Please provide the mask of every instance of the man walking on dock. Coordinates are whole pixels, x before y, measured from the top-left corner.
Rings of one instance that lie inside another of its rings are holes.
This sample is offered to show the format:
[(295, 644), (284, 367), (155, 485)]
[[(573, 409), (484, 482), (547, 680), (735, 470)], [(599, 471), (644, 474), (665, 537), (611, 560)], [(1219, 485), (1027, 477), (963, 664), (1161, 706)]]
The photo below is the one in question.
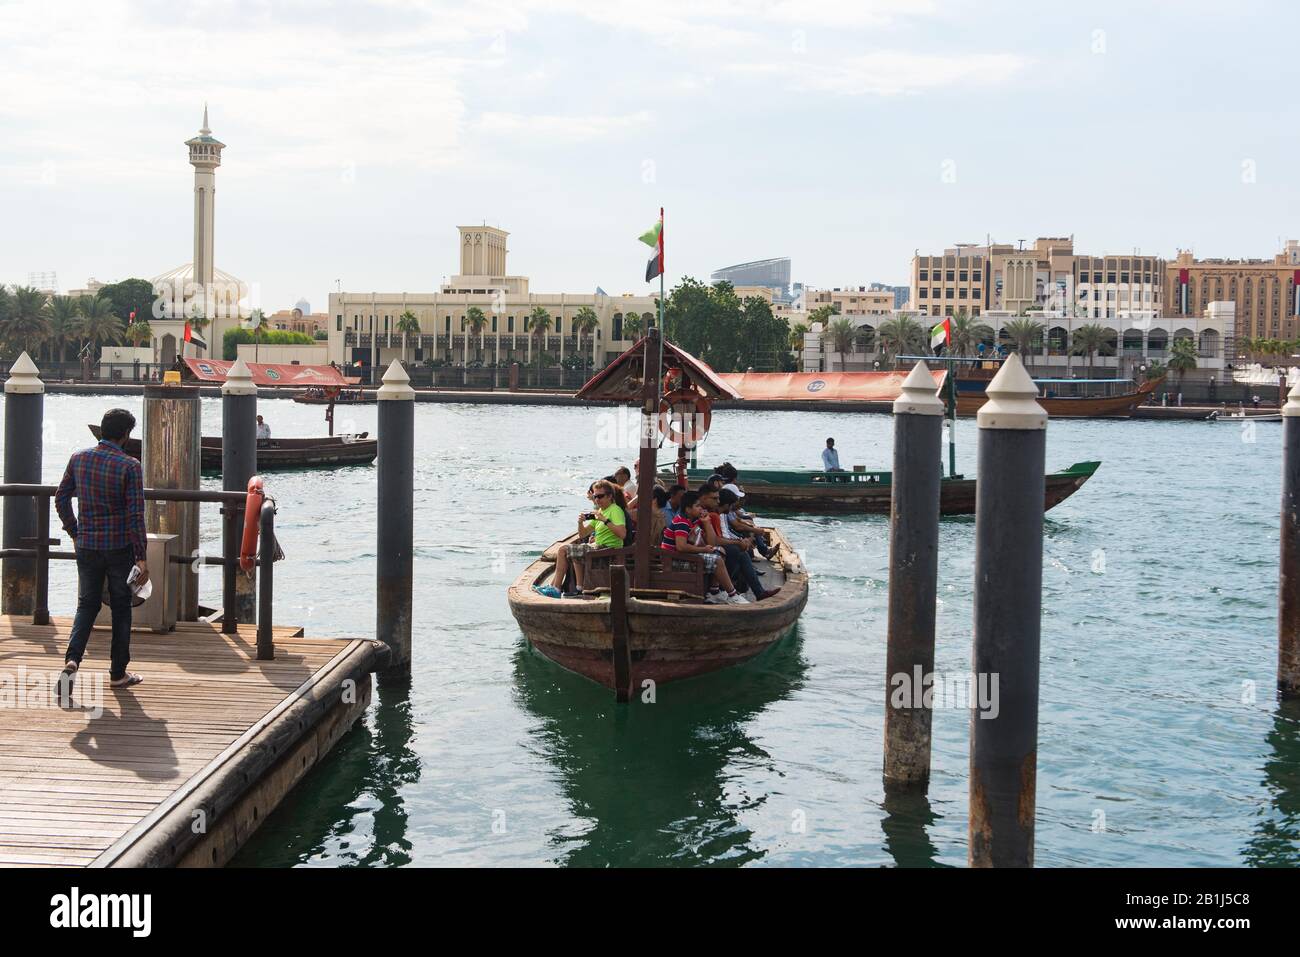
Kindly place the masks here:
[[(64, 672), (69, 688), (83, 658), (92, 627), (101, 607), (101, 596), (107, 581), (112, 621), (110, 687), (122, 688), (141, 683), (141, 676), (128, 672), (133, 584), (141, 587), (148, 578), (142, 468), (140, 463), (121, 448), (135, 426), (135, 418), (128, 410), (112, 409), (103, 416), (100, 442), (93, 448), (73, 453), (56, 494), (56, 508), (63, 526), (75, 543), (79, 580), (78, 605), (65, 658)], [(74, 495), (78, 501), (75, 514), (71, 502)]]

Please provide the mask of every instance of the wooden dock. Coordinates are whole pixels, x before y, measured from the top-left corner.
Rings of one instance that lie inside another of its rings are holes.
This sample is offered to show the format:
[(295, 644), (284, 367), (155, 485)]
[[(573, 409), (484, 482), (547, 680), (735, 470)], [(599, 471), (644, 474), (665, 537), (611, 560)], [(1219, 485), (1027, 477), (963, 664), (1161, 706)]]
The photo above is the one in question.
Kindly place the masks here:
[(43, 692), (61, 666), (72, 619), (62, 618), (38, 627), (25, 618), (0, 615), (0, 866), (218, 866), (224, 864), (303, 776), (364, 711), (371, 693), (370, 673), (386, 659), (385, 645), (369, 640), (306, 638), (301, 628), (275, 628), (275, 661), (257, 661), (255, 627), (241, 625), (238, 635), (223, 635), (217, 626), (199, 622), (179, 623), (172, 633), (133, 632), (131, 669), (146, 679), (133, 689), (113, 690), (107, 683), (109, 631), (95, 629), (68, 708)]

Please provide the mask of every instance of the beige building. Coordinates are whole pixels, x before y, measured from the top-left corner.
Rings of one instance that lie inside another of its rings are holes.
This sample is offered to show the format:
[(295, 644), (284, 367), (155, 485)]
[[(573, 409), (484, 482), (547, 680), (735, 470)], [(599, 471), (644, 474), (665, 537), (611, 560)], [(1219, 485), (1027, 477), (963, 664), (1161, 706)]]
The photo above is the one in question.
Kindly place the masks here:
[(1149, 317), (1162, 311), (1166, 261), (1157, 257), (1128, 254), (1102, 256), (1076, 255), (1071, 237), (1038, 238), (1030, 249), (1001, 244), (950, 247), (941, 255), (914, 256), (912, 262), (910, 304), (915, 311), (926, 316), (982, 315), (992, 310), (1018, 315), (1028, 310), (1049, 310), (1092, 319)]
[(1175, 260), (1166, 265), (1166, 283), (1170, 292), (1166, 312), (1177, 317), (1203, 317), (1209, 305), (1217, 300), (1235, 303), (1238, 336), (1248, 338), (1291, 339), (1300, 337), (1298, 290), (1300, 286), (1300, 241), (1289, 240), (1283, 250), (1270, 259), (1213, 259), (1197, 260), (1191, 251), (1179, 251)]
[[(636, 338), (632, 326), (642, 332), (657, 310), (656, 296), (626, 294), (614, 297), (603, 293), (532, 293), (529, 278), (507, 273), (507, 231), (482, 225), (459, 227), (460, 270), (435, 292), (417, 293), (335, 292), (329, 296), (328, 342), (330, 360), (341, 364), (383, 366), (394, 358), (459, 364), (531, 362), (537, 349), (544, 349), (557, 363), (576, 353), (591, 355), (598, 369), (625, 350)], [(572, 323), (583, 307), (593, 309), (599, 322), (594, 335), (579, 337)], [(527, 318), (539, 306), (549, 314), (552, 324), (544, 336), (530, 334)], [(480, 336), (472, 333), (466, 321), (470, 308), (477, 306), (488, 320)], [(399, 317), (409, 310), (419, 322), (419, 333), (405, 336), (396, 328)]]
[(309, 304), (305, 300), (301, 300), (291, 309), (278, 311), (265, 318), (268, 328), (279, 331), (297, 332), (315, 337), (316, 333), (324, 333), (328, 326), (328, 313), (311, 313)]

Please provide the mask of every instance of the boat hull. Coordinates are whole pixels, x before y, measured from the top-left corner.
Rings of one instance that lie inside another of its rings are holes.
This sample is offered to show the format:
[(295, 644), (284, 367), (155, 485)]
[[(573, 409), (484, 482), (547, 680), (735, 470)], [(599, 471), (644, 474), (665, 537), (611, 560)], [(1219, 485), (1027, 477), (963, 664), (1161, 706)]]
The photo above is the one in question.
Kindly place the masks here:
[[(1039, 397), (1036, 402), (1053, 418), (1130, 418), (1137, 407), (1148, 400), (1159, 380), (1144, 382), (1136, 391), (1110, 396), (1080, 397), (1065, 396)], [(972, 416), (977, 414), (987, 400), (982, 388), (988, 384), (981, 380), (957, 380), (957, 415), (962, 416)], [(979, 390), (963, 391), (964, 385), (968, 387), (973, 381), (979, 384)]]
[[(889, 514), (891, 510), (892, 489), (889, 472), (872, 473), (815, 473), (844, 479), (795, 483), (768, 482), (758, 477), (763, 473), (742, 473), (740, 481), (746, 493), (744, 504), (748, 508), (796, 511), (814, 514), (831, 513)], [(1046, 475), (1044, 511), (1050, 510), (1077, 491), (1095, 472), (1100, 462), (1078, 463), (1063, 471)], [(940, 513), (946, 516), (974, 515), (977, 480), (959, 477), (945, 479), (941, 482)], [(689, 473), (688, 480), (693, 487), (704, 481), (710, 474), (702, 470)], [(664, 481), (675, 481), (671, 474), (663, 473)]]
[[(784, 581), (775, 596), (743, 606), (702, 604), (697, 602), (630, 596), (627, 609), (628, 637), (631, 661), (631, 687), (637, 692), (647, 680), (660, 684), (721, 670), (760, 655), (791, 630), (807, 602), (808, 576), (786, 544), (783, 550)], [(558, 665), (613, 690), (614, 686), (613, 637), (609, 596), (574, 599), (551, 599), (534, 592), (531, 586), (546, 582), (554, 568), (554, 546), (528, 566), (508, 591), (509, 604), (523, 634), (535, 650)]]
[[(377, 440), (364, 436), (332, 436), (327, 437), (271, 439), (259, 443), (257, 453), (257, 471), (263, 472), (310, 468), (326, 468), (369, 464), (377, 457)], [(201, 470), (206, 473), (220, 474), (222, 466), (222, 438), (205, 436), (201, 441)], [(141, 439), (131, 437), (122, 445), (125, 452), (140, 459), (142, 448)], [(91, 431), (98, 438), (98, 427), (91, 425)]]

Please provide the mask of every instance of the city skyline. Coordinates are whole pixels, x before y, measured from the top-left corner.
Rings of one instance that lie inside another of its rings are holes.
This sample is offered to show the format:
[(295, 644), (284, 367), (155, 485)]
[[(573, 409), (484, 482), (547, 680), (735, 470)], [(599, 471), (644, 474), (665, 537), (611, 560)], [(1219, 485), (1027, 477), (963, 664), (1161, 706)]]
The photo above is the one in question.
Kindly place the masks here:
[[(456, 224), (484, 222), (510, 229), (512, 264), (539, 289), (648, 293), (637, 236), (664, 205), (669, 285), (735, 263), (789, 255), (796, 281), (820, 287), (876, 281), (905, 286), (914, 251), (1046, 235), (1073, 235), (1082, 247), (1173, 258), (1182, 247), (1202, 258), (1270, 258), (1294, 230), (1297, 188), (1285, 175), (1294, 137), (1263, 104), (1300, 14), (1280, 7), (1266, 33), (1207, 3), (1138, 9), (1111, 4), (1019, 22), (1001, 5), (888, 2), (856, 4), (667, 3), (647, 12), (619, 2), (593, 10), (567, 3), (340, 5), (321, 13), (254, 3), (217, 4), (194, 11), (147, 3), (71, 4), (52, 12), (25, 2), (0, 6), (0, 85), (11, 94), (0, 110), (10, 135), (0, 147), (0, 203), (19, 228), (0, 235), (0, 281), (24, 283), (31, 272), (56, 271), (62, 292), (96, 279), (150, 278), (191, 257), (192, 174), (183, 147), (208, 102), (214, 134), (228, 145), (219, 178), (215, 265), (261, 289), (260, 306), (271, 312), (304, 298), (319, 310), (334, 289), (438, 289), (455, 257)], [(119, 55), (133, 47), (190, 51), (205, 67), (165, 57)], [(53, 68), (46, 52), (54, 47), (77, 69)], [(1232, 69), (1190, 69), (1230, 61)]]

